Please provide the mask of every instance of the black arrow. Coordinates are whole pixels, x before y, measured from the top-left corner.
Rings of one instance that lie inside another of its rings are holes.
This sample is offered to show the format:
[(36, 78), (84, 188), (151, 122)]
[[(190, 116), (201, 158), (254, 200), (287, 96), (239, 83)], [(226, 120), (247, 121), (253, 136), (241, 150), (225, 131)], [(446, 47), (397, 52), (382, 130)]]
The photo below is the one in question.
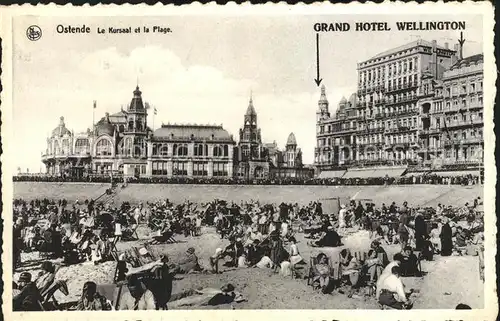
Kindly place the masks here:
[(317, 75), (316, 79), (314, 79), (318, 87), (323, 79), (320, 79), (319, 62), (319, 33), (317, 33), (316, 36), (316, 53), (317, 71)]

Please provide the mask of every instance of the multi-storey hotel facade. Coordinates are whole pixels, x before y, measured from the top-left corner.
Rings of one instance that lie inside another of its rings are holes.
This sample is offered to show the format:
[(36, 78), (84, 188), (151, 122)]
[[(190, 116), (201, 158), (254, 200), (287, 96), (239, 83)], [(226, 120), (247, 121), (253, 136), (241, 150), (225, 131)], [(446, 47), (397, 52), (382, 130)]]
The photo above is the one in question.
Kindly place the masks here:
[[(326, 97), (326, 89), (322, 86), (317, 113), (317, 145), (315, 151), (315, 165), (319, 172), (343, 167), (377, 165), (429, 165), (441, 162), (447, 163), (470, 160), (477, 152), (482, 144), (482, 96), (480, 92), (482, 85), (482, 54), (463, 59), (461, 45), (456, 45), (452, 51), (447, 44), (439, 46), (436, 41), (428, 42), (421, 39), (379, 54), (368, 60), (358, 64), (358, 90), (347, 99), (342, 98), (334, 115), (330, 114), (328, 101)], [(459, 141), (467, 146), (457, 147)]]
[(421, 139), (422, 145), (420, 151), (425, 164), (435, 160), (444, 164), (468, 164), (481, 163), (483, 158), (483, 146), (484, 142), (483, 133), (483, 54), (477, 54), (460, 60), (449, 69), (444, 72), (442, 80), (434, 81), (428, 76), (424, 81), (424, 87), (420, 102), (421, 108)]

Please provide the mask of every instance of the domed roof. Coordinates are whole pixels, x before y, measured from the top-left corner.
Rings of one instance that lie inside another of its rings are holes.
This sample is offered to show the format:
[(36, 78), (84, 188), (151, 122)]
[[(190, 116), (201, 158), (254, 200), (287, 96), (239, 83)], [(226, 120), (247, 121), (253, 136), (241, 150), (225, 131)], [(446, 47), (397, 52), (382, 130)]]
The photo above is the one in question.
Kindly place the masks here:
[(286, 145), (297, 145), (296, 138), (293, 132), (289, 134)]
[(347, 98), (346, 100), (345, 96), (342, 96), (341, 101), (340, 99), (340, 104), (348, 103), (347, 102)]
[(51, 137), (58, 137), (66, 135), (71, 135), (71, 133), (65, 126), (64, 119), (65, 118), (61, 116), (59, 125), (54, 129), (53, 128)]
[(114, 134), (115, 129), (114, 125), (110, 123), (109, 117), (109, 113), (106, 113), (106, 116), (99, 121), (96, 125), (96, 131), (98, 136), (106, 134), (106, 135), (113, 136)]

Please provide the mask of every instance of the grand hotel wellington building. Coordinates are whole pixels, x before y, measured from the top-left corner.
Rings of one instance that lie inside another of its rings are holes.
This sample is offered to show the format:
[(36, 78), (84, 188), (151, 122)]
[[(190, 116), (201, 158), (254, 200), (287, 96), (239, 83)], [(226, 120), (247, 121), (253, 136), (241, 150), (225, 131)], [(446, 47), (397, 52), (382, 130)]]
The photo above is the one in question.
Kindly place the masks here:
[(325, 87), (322, 87), (317, 112), (317, 145), (315, 149), (315, 166), (323, 177), (335, 177), (338, 169), (380, 166), (392, 167), (399, 166), (401, 175), (406, 169), (416, 167), (434, 169), (444, 166), (462, 165), (472, 168), (479, 166), (482, 162), (483, 134), (483, 102), (482, 98), (483, 54), (462, 58), (463, 43), (450, 48), (446, 42), (442, 47), (434, 41), (417, 40), (402, 46), (388, 50), (358, 64), (358, 90), (350, 95), (349, 99), (342, 98), (335, 112), (331, 114)]
[(107, 114), (84, 133), (75, 133), (67, 128), (63, 117), (47, 139), (47, 146), (41, 160), (45, 165), (47, 175), (80, 178), (95, 176), (162, 177), (168, 178), (177, 177), (221, 178), (262, 179), (277, 177), (311, 177), (314, 171), (302, 165), (301, 152), (296, 143), (295, 136), (291, 133), (284, 151), (274, 144), (272, 149), (262, 142), (261, 132), (257, 122), (257, 114), (251, 97), (243, 119), (243, 125), (239, 132), (239, 142), (221, 125), (164, 124), (154, 130), (148, 126), (147, 120), (148, 112), (147, 104), (143, 102), (141, 90), (137, 87), (133, 92), (133, 97), (127, 107), (114, 114)]

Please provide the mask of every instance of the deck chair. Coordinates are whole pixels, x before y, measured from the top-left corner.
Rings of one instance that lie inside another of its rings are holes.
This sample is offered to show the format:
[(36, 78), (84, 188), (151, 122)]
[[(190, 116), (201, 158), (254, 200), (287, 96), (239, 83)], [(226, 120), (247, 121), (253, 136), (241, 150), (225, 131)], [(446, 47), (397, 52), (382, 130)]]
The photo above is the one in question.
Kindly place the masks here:
[(139, 226), (139, 224), (132, 224), (130, 227), (130, 229), (126, 229), (122, 230), (122, 239), (125, 241), (129, 241), (138, 240), (139, 238), (137, 232), (137, 230)]
[(54, 280), (50, 286), (42, 293), (41, 294), (43, 298), (43, 303), (42, 301), (43, 306), (48, 307), (46, 306), (53, 305), (56, 309), (60, 309), (60, 307), (54, 295), (58, 290), (66, 296), (70, 293), (68, 289), (66, 280), (62, 280), (56, 281)]
[[(314, 284), (318, 279), (319, 273), (316, 267), (317, 262), (317, 256), (311, 256), (309, 262), (307, 277), (307, 285), (314, 286)], [(330, 276), (334, 281), (339, 279), (338, 278), (339, 268), (334, 265), (336, 265), (331, 258), (327, 256), (328, 260), (328, 263), (330, 267)]]
[(117, 260), (118, 262), (119, 258), (118, 251), (116, 245), (117, 244), (119, 240), (119, 236), (115, 236), (113, 239), (113, 240), (110, 245), (110, 254), (116, 262)]
[(367, 252), (365, 251), (355, 251), (353, 255), (356, 259), (357, 261), (361, 263), (361, 264), (365, 262), (368, 256)]

